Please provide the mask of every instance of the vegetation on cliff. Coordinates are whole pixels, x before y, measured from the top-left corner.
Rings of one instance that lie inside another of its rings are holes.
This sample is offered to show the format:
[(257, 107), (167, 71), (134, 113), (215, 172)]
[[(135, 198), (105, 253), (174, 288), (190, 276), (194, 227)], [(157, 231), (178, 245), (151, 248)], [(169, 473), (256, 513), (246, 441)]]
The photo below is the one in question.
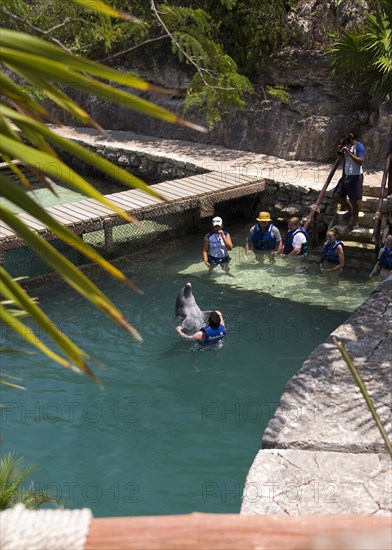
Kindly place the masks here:
[(352, 82), (357, 84), (372, 96), (377, 97), (381, 100), (392, 99), (392, 0), (386, 0), (378, 2), (374, 13), (368, 13), (363, 29), (358, 29), (351, 31), (341, 30), (341, 34), (331, 50), (333, 57), (335, 70), (339, 74), (349, 78)]

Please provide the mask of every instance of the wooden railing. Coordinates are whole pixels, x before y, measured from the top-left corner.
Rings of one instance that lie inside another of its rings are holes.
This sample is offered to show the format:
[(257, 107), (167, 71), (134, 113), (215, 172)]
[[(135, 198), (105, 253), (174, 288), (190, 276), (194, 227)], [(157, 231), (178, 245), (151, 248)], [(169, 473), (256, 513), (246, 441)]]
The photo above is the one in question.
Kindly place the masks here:
[[(382, 212), (383, 201), (385, 196), (385, 191), (387, 188), (387, 195), (392, 194), (392, 139), (391, 139), (385, 163), (380, 189), (378, 200), (377, 208), (374, 219), (372, 241), (376, 246), (376, 252), (377, 256), (381, 243)], [(386, 184), (388, 179), (388, 185)]]
[(311, 210), (304, 224), (304, 228), (306, 231), (313, 220), (312, 231), (312, 244), (317, 246), (318, 240), (318, 230), (319, 222), (320, 204), (324, 197), (328, 187), (334, 175), (339, 164), (341, 159), (337, 158), (329, 173), (321, 190), (314, 204), (312, 205)]
[(288, 550), (335, 549), (356, 550), (360, 547), (378, 550), (386, 550), (391, 548), (391, 516), (358, 516), (351, 515), (305, 516), (267, 515), (247, 516), (232, 514), (215, 514), (193, 513), (185, 515), (131, 517), (93, 518), (84, 550), (248, 550)]

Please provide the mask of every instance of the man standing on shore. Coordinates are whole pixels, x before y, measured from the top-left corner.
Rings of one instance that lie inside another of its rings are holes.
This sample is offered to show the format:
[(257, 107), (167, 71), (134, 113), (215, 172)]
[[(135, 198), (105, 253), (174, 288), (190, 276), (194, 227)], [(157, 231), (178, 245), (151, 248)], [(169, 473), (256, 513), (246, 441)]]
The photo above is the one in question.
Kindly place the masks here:
[(343, 209), (347, 211), (344, 217), (348, 222), (352, 215), (352, 223), (349, 227), (350, 230), (359, 229), (358, 219), (359, 211), (359, 202), (362, 198), (363, 180), (363, 165), (365, 157), (365, 148), (362, 143), (356, 140), (356, 136), (352, 133), (350, 133), (347, 140), (347, 144), (340, 148), (344, 158), (344, 172), (342, 177), (339, 181), (333, 192), (334, 199), (341, 205)]

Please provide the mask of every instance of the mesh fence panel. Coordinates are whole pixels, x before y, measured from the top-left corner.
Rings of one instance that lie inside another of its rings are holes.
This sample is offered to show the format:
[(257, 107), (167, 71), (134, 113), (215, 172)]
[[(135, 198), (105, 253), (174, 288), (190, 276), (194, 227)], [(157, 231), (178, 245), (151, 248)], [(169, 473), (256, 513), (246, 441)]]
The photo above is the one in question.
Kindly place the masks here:
[[(247, 225), (254, 221), (255, 215), (260, 209), (266, 208), (271, 201), (265, 200), (271, 193), (260, 193), (223, 201), (215, 204), (210, 215), (200, 218), (198, 209), (183, 210), (179, 212), (158, 214), (152, 219), (141, 220), (139, 224), (127, 223), (112, 227), (113, 244), (109, 253), (105, 246), (105, 234), (104, 229), (83, 234), (83, 240), (94, 248), (105, 258), (111, 259), (153, 246), (160, 242), (172, 240), (188, 234), (204, 234), (210, 230), (212, 217), (216, 215), (223, 217), (226, 226), (231, 223), (243, 223)], [(26, 276), (35, 277), (47, 274), (54, 270), (37, 254), (27, 246), (4, 251), (4, 266), (13, 277)], [(80, 266), (90, 262), (84, 255), (60, 240), (51, 240), (50, 244), (59, 252), (76, 265)]]

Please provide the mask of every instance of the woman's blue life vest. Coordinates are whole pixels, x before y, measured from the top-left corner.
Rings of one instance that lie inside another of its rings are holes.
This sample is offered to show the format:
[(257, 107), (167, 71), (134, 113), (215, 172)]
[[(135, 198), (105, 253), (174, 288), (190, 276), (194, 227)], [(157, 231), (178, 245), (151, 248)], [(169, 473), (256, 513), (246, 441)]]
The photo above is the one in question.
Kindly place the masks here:
[(341, 245), (344, 250), (344, 245), (339, 239), (334, 242), (325, 242), (321, 254), (320, 263), (328, 262), (330, 263), (339, 264), (339, 256), (336, 251), (335, 251), (338, 245)]
[[(222, 238), (217, 232), (211, 232), (206, 235), (209, 241), (209, 245), (208, 256), (216, 260), (220, 260), (229, 258), (226, 246)], [(226, 237), (228, 233), (224, 230), (224, 236)]]
[(271, 251), (276, 249), (276, 238), (272, 231), (275, 226), (271, 223), (265, 228), (261, 227), (259, 223), (256, 223), (254, 231), (252, 237), (253, 250), (256, 252)]
[(389, 249), (385, 246), (383, 249), (378, 261), (380, 267), (387, 270), (392, 270), (392, 249)]
[(219, 325), (219, 327), (215, 329), (214, 329), (208, 325), (203, 327), (200, 330), (205, 333), (206, 337), (203, 343), (208, 344), (216, 343), (216, 342), (220, 340), (226, 336), (226, 330), (224, 325)]
[(293, 231), (289, 230), (287, 233), (283, 252), (285, 256), (289, 254), (293, 251), (293, 240), (296, 234), (301, 232), (305, 235), (306, 241), (301, 246), (300, 255), (306, 255), (308, 250), (308, 246), (309, 236), (307, 232), (303, 227), (299, 227)]

